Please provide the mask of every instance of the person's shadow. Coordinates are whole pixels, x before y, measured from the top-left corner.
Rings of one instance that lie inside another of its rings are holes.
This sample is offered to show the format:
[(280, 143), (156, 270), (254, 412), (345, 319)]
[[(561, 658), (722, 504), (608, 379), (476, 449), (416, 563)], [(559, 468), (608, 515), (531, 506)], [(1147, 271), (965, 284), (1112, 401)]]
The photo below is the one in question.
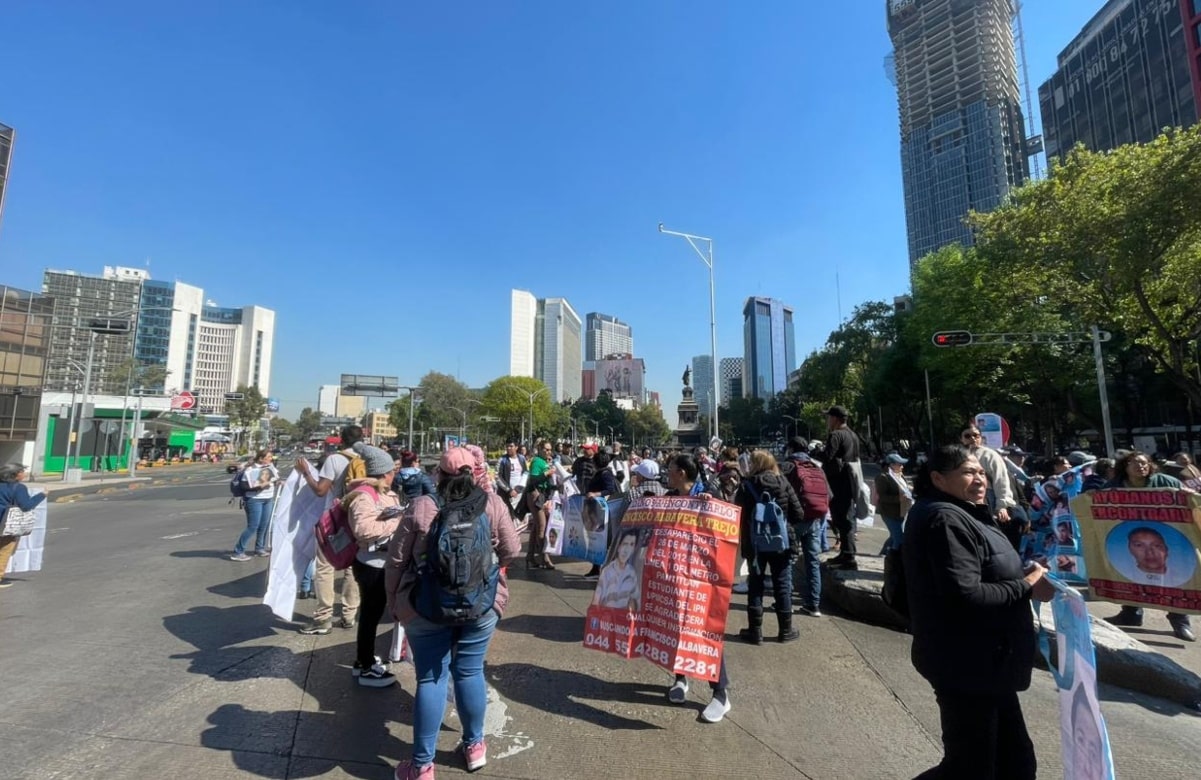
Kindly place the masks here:
[(640, 720), (623, 717), (586, 703), (581, 699), (592, 699), (597, 701), (660, 706), (665, 704), (663, 687), (639, 682), (615, 682), (572, 671), (545, 668), (525, 663), (489, 664), (487, 668), (489, 682), (508, 700), (521, 703), (543, 712), (589, 723), (611, 730), (637, 730), (660, 729), (660, 726)]

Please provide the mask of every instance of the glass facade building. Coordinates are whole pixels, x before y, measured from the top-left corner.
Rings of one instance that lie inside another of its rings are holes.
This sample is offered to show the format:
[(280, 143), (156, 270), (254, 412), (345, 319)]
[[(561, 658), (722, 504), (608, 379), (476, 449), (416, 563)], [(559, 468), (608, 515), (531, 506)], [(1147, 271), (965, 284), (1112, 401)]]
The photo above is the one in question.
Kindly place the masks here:
[(15, 141), (15, 132), (13, 128), (0, 124), (0, 224), (2, 224), (4, 204), (13, 145)]
[(721, 358), (719, 362), (719, 370), (720, 378), (719, 387), (721, 395), (719, 401), (720, 405), (728, 405), (733, 398), (742, 396), (744, 359), (740, 357), (734, 358)]
[(766, 401), (787, 388), (787, 377), (796, 367), (793, 309), (775, 298), (750, 297), (744, 307), (744, 334), (743, 385), (742, 390), (744, 397), (757, 397)]
[(972, 244), (972, 236), (964, 221), (970, 210), (989, 211), (1002, 203), (1010, 190), (1028, 179), (1024, 122), (1022, 114), (1012, 22), (1016, 11), (1013, 0), (887, 0), (888, 28), (894, 47), (891, 63), (899, 104), (902, 167), (910, 265), (929, 253), (952, 243)]
[[(54, 311), (45, 381), (46, 390), (69, 392), (82, 385), (92, 337), (88, 324), (91, 319), (110, 318), (136, 321), (145, 273), (138, 269), (106, 268), (102, 276), (88, 276), (71, 271), (44, 271), (42, 293), (54, 299)], [(123, 394), (128, 374), (124, 371), (133, 355), (133, 330), (127, 335), (97, 335), (94, 340), (90, 393)]]
[(701, 414), (711, 418), (715, 390), (712, 357), (708, 355), (698, 355), (693, 357), (691, 361), (692, 375), (692, 385), (695, 390), (695, 398)]
[(632, 327), (613, 316), (594, 312), (586, 314), (585, 343), (584, 360), (590, 363), (618, 354), (623, 355), (633, 355)]
[(1078, 142), (1095, 151), (1109, 150), (1125, 144), (1149, 142), (1166, 127), (1188, 127), (1198, 120), (1195, 77), (1196, 55), (1188, 43), (1197, 43), (1201, 22), (1191, 25), (1196, 6), (1201, 7), (1201, 0), (1187, 0), (1184, 6), (1177, 0), (1110, 0), (1058, 57), (1058, 71), (1038, 89), (1048, 159), (1064, 157)]
[(0, 454), (1, 462), (29, 462), (24, 457), (24, 445), (35, 440), (50, 341), (54, 304), (50, 298), (35, 293), (0, 285)]

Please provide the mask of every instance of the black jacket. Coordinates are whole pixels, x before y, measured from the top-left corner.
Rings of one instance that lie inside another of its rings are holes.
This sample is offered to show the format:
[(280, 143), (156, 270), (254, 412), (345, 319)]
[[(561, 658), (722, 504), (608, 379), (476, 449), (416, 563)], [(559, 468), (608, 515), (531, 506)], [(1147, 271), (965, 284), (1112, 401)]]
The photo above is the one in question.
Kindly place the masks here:
[(850, 464), (859, 461), (860, 456), (857, 436), (847, 426), (828, 432), (822, 459), (823, 468), (833, 494), (845, 496), (854, 494), (856, 478)]
[(992, 695), (1028, 689), (1035, 651), (1035, 637), (1030, 600), (1031, 587), (1024, 580), (1022, 561), (993, 520), (987, 506), (974, 506), (939, 492), (920, 499), (908, 513), (902, 548), (913, 639), (912, 660), (915, 668), (938, 691)]
[(743, 557), (750, 561), (755, 560), (755, 553), (751, 541), (751, 526), (755, 516), (756, 499), (746, 487), (746, 483), (752, 483), (761, 495), (768, 491), (784, 511), (789, 527), (790, 554), (796, 555), (799, 550), (799, 525), (805, 522), (803, 507), (797, 494), (784, 476), (771, 472), (763, 472), (744, 479), (736, 501), (740, 508), (743, 522), (740, 523), (740, 541)]

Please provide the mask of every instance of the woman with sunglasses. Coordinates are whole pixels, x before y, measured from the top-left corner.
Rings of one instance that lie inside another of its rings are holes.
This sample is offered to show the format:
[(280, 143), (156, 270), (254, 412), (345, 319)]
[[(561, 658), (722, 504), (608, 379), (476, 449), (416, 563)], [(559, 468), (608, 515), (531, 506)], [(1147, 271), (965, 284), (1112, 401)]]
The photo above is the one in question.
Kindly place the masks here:
[(548, 521), (547, 505), (551, 494), (555, 489), (555, 469), (552, 464), (554, 451), (553, 445), (548, 441), (542, 440), (536, 445), (534, 457), (530, 464), (529, 475), (525, 491), (526, 507), (531, 516), (529, 544), (526, 559), (527, 569), (543, 569), (554, 570), (555, 567), (546, 551), (547, 541), (546, 533)]
[[(1186, 489), (1178, 479), (1159, 472), (1158, 467), (1147, 455), (1139, 451), (1133, 451), (1128, 453), (1118, 460), (1115, 466), (1115, 477), (1105, 488), (1147, 488)], [(1142, 607), (1123, 605), (1118, 615), (1105, 619), (1111, 624), (1123, 627), (1142, 627), (1144, 615)], [(1175, 636), (1183, 641), (1196, 642), (1196, 636), (1191, 627), (1190, 617), (1186, 614), (1169, 612), (1167, 616)]]

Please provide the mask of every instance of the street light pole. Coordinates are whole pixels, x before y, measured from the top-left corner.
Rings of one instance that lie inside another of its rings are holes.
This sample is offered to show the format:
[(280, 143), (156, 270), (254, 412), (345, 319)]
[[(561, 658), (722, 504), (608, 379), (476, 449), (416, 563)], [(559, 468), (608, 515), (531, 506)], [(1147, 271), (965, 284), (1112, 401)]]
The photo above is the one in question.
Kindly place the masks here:
[[(90, 335), (89, 346), (85, 367), (80, 411), (72, 426), (68, 429), (68, 442), (67, 459), (63, 475), (63, 481), (70, 481), (71, 469), (71, 460), (78, 460), (79, 447), (81, 436), (78, 431), (73, 429), (77, 426), (82, 429), (83, 411), (86, 407), (90, 387), (91, 375), (93, 364), (95, 342), (98, 334), (96, 330), (89, 330)], [(74, 409), (74, 397), (72, 403)]]
[[(663, 223), (658, 224), (659, 233), (685, 238), (709, 270), (711, 350), (711, 365), (710, 376), (711, 382), (710, 395), (711, 401), (710, 436), (711, 440), (719, 435), (719, 402), (717, 390), (718, 361), (716, 343), (715, 306), (715, 291), (713, 242), (711, 238), (664, 229)], [(707, 243), (707, 252), (703, 252), (697, 243), (699, 240)]]
[(408, 429), (407, 446), (411, 449), (413, 445), (414, 406), (415, 394), (419, 389), (419, 387), (407, 386), (399, 389), (406, 389), (409, 393), (409, 405), (410, 407), (408, 421)]

